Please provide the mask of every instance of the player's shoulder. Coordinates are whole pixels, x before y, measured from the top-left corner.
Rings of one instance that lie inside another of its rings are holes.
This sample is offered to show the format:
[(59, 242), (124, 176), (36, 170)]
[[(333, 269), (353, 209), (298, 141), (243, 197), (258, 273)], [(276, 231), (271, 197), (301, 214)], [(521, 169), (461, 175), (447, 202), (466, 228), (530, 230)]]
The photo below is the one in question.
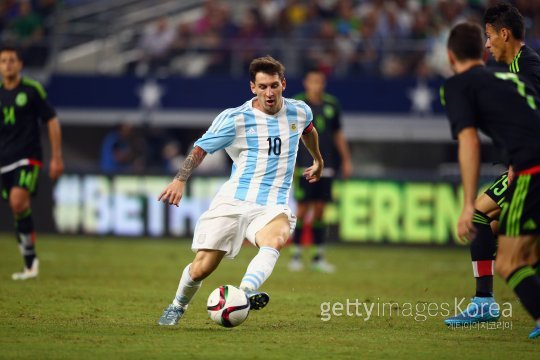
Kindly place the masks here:
[(495, 71), (484, 66), (475, 66), (470, 69), (461, 73), (455, 75), (449, 78), (445, 81), (444, 86), (446, 90), (456, 88), (461, 88), (469, 86), (476, 84), (480, 82), (484, 82), (494, 78), (493, 74)]
[(47, 98), (47, 94), (44, 88), (41, 83), (29, 77), (25, 76), (24, 75), (21, 79), (21, 85), (26, 88), (30, 89), (36, 92), (40, 97), (44, 99)]
[(323, 96), (323, 101), (328, 104), (330, 104), (337, 107), (338, 105), (339, 107), (339, 100), (334, 96), (330, 94), (326, 93)]
[(537, 51), (527, 45), (525, 45), (521, 48), (520, 53), (521, 53), (517, 58), (517, 59), (519, 63), (524, 62), (531, 62), (540, 65), (540, 56)]
[(286, 97), (283, 98), (286, 106), (301, 107), (299, 108), (309, 109), (309, 105), (304, 100), (289, 98), (285, 98)]

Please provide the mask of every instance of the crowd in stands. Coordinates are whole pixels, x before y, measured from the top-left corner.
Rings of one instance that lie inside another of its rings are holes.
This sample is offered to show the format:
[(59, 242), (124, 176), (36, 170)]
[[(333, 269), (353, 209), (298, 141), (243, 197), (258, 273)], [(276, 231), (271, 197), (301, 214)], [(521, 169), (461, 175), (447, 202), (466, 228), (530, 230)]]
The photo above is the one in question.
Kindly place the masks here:
[[(424, 76), (435, 74), (447, 75), (449, 70), (446, 61), (446, 37), (451, 26), (460, 21), (469, 20), (481, 22), (484, 10), (500, 0), (277, 0), (256, 0), (246, 7), (235, 6), (234, 2), (223, 0), (206, 0), (199, 18), (178, 23), (162, 18), (147, 29), (139, 43), (143, 56), (140, 62), (149, 65), (145, 70), (162, 66), (173, 67), (176, 72), (194, 76), (206, 73), (230, 73), (237, 68), (239, 74), (254, 56), (271, 54), (283, 60), (288, 67), (289, 73), (301, 73), (301, 69), (307, 67), (317, 67), (334, 76), (363, 75), (381, 75), (387, 77), (396, 77), (413, 74)], [(540, 1), (518, 0), (514, 2), (526, 17), (528, 41), (533, 47), (540, 47)]]
[[(162, 70), (164, 74), (174, 73), (189, 76), (208, 74), (243, 75), (246, 64), (254, 57), (269, 54), (279, 57), (288, 67), (288, 74), (299, 75), (305, 67), (317, 67), (334, 76), (365, 75), (378, 75), (386, 77), (397, 77), (405, 75), (429, 76), (435, 74), (448, 76), (445, 47), (446, 37), (451, 26), (466, 19), (481, 22), (483, 10), (501, 0), (255, 0), (251, 1), (205, 0), (197, 16), (189, 18), (172, 16), (159, 18), (144, 28), (134, 30), (141, 34), (135, 45), (141, 54), (137, 60), (126, 67), (126, 71), (143, 75)], [(13, 41), (23, 48), (26, 65), (42, 65), (47, 57), (47, 36), (54, 23), (52, 16), (61, 0), (1, 0), (0, 5), (0, 41)], [(511, 2), (519, 8), (526, 19), (527, 42), (534, 48), (540, 48), (540, 1), (515, 0)], [(62, 0), (63, 5), (70, 4), (75, 0)]]
[(52, 17), (57, 5), (57, 0), (2, 0), (0, 3), (0, 42), (5, 43), (15, 44), (20, 47), (24, 60), (26, 66), (43, 66), (46, 62), (49, 51), (49, 44), (45, 39), (50, 32), (53, 26), (53, 21)]

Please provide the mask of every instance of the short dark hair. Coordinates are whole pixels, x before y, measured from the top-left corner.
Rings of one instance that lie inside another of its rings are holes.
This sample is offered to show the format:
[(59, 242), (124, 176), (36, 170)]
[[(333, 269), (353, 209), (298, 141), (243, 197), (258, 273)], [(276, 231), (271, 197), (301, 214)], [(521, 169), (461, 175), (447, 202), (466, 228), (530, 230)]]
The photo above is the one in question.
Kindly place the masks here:
[(22, 57), (20, 49), (14, 46), (8, 45), (4, 46), (3, 45), (0, 49), (0, 54), (4, 52), (13, 52), (15, 53), (18, 60), (21, 61), (22, 61)]
[(483, 18), (484, 24), (489, 24), (495, 28), (498, 32), (501, 28), (506, 28), (510, 30), (514, 38), (518, 40), (523, 40), (525, 35), (525, 29), (523, 17), (517, 8), (507, 3), (500, 3), (487, 9)]
[(483, 29), (478, 24), (470, 22), (464, 22), (456, 25), (451, 29), (447, 44), (447, 48), (454, 53), (458, 60), (471, 60), (482, 59), (484, 50)]
[(313, 73), (317, 74), (321, 74), (326, 77), (326, 73), (320, 68), (318, 67), (313, 66), (306, 68), (304, 72), (303, 73), (303, 78), (305, 78), (309, 75)]
[(267, 56), (259, 58), (254, 59), (250, 64), (249, 69), (250, 80), (255, 83), (255, 77), (257, 73), (262, 72), (266, 74), (274, 75), (277, 74), (282, 81), (285, 77), (285, 69), (284, 65), (277, 60), (272, 57), (268, 55)]

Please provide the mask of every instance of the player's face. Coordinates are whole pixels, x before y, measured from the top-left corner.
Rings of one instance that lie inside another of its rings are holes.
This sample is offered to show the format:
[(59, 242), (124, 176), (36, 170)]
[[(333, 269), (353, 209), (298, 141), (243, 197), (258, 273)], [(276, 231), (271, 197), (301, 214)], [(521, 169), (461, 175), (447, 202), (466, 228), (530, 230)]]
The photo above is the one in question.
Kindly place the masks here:
[(486, 24), (485, 28), (486, 36), (486, 41), (485, 46), (489, 51), (493, 57), (497, 62), (504, 60), (505, 56), (505, 48), (504, 46), (505, 42), (503, 37), (501, 33), (495, 29), (492, 25)]
[(22, 68), (22, 62), (18, 59), (17, 54), (13, 51), (2, 51), (0, 54), (0, 73), (3, 79), (7, 79), (15, 77), (18, 75)]
[(256, 107), (260, 110), (268, 114), (272, 115), (278, 112), (282, 106), (282, 93), (286, 86), (285, 79), (281, 80), (278, 74), (267, 74), (262, 72), (258, 72), (255, 77), (255, 82), (250, 82), (250, 86), (253, 93), (257, 98), (257, 102)]
[(326, 84), (326, 79), (324, 74), (319, 72), (311, 72), (307, 74), (307, 75), (304, 81), (304, 86), (307, 94), (310, 95), (321, 96), (324, 91)]

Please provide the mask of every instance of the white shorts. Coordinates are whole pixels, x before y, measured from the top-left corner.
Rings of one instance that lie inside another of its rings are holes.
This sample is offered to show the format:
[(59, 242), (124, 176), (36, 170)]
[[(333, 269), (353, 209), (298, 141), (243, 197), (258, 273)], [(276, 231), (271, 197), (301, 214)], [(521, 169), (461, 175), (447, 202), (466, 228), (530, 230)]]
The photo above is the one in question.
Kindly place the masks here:
[(195, 252), (200, 249), (209, 249), (225, 251), (226, 253), (225, 258), (234, 258), (239, 252), (245, 238), (256, 247), (255, 237), (256, 233), (277, 216), (281, 214), (287, 215), (289, 221), (292, 234), (296, 225), (296, 218), (287, 205), (280, 205), (264, 206), (254, 203), (233, 199), (227, 199), (220, 197), (216, 197), (212, 202), (209, 209), (200, 216), (195, 229), (192, 246), (192, 250)]

